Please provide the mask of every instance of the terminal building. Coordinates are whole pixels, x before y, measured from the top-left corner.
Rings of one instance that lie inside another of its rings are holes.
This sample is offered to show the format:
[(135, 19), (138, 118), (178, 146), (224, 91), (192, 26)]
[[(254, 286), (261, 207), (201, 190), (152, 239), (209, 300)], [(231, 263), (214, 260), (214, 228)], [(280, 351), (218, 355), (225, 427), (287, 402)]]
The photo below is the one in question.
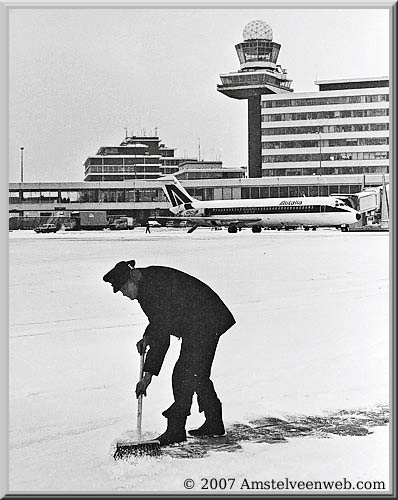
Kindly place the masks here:
[[(106, 211), (108, 217), (130, 216), (135, 218), (140, 225), (150, 218), (158, 216), (170, 216), (169, 205), (164, 195), (160, 179), (146, 180), (137, 180), (98, 182), (77, 182), (13, 183), (9, 184), (9, 209), (10, 217), (21, 220), (10, 221), (11, 230), (20, 227), (30, 227), (38, 222), (33, 220), (22, 223), (22, 218), (69, 217), (72, 211)], [(183, 185), (191, 195), (200, 200), (221, 200), (278, 197), (339, 195), (348, 199), (351, 194), (356, 194), (367, 188), (377, 188), (389, 179), (383, 174), (352, 174), (343, 176), (332, 175), (312, 176), (277, 176), (251, 179), (242, 177), (184, 180)]]
[(321, 81), (315, 83), (320, 87), (318, 92), (295, 93), (291, 95), (262, 95), (262, 128), (261, 132), (262, 150), (262, 176), (331, 175), (361, 174), (387, 174), (389, 170), (389, 81), (387, 77), (358, 79)]
[(127, 136), (121, 144), (116, 146), (101, 146), (95, 156), (89, 156), (84, 163), (85, 175), (85, 181), (119, 181), (156, 178), (164, 174), (172, 174), (178, 171), (180, 164), (187, 161), (195, 161), (194, 159), (184, 158), (179, 158), (174, 156), (175, 150), (167, 147), (161, 143), (159, 137), (155, 136)]
[[(315, 92), (294, 93), (285, 71), (277, 63), (280, 45), (274, 42), (271, 28), (263, 21), (255, 21), (245, 26), (244, 41), (235, 47), (242, 67), (238, 72), (221, 75), (222, 84), (216, 89), (229, 97), (248, 100), (248, 166), (223, 166), (222, 161), (207, 161), (175, 156), (175, 150), (165, 146), (157, 136), (128, 136), (117, 146), (100, 146), (96, 154), (89, 156), (84, 163), (84, 182), (9, 183), (9, 210), (11, 218), (66, 217), (72, 212), (82, 210), (105, 211), (110, 218), (124, 215), (134, 217), (138, 223), (144, 223), (151, 217), (170, 215), (159, 177), (164, 174), (176, 175), (191, 195), (200, 200), (217, 200), (255, 198), (338, 195), (352, 204), (359, 198), (357, 194), (367, 189), (378, 188), (389, 183), (389, 81), (387, 77), (320, 81), (315, 82), (319, 90)], [(13, 220), (15, 229), (19, 225)]]

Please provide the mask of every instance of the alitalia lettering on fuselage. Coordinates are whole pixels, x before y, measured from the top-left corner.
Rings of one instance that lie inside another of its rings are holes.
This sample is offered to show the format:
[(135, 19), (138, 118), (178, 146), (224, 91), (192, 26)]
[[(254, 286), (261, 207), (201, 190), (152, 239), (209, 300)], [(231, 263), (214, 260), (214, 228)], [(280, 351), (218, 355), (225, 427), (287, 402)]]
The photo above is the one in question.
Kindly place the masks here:
[(280, 207), (282, 205), (302, 205), (303, 202), (300, 200), (298, 200), (290, 201), (285, 200), (279, 203)]

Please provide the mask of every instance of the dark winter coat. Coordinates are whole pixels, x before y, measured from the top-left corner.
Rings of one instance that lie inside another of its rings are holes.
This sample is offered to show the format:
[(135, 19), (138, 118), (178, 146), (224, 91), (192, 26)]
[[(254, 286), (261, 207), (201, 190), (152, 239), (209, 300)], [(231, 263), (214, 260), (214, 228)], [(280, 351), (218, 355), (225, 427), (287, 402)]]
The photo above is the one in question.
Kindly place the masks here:
[[(170, 342), (170, 335), (193, 340), (197, 337), (214, 337), (219, 336), (228, 330), (235, 322), (234, 317), (217, 294), (207, 285), (196, 278), (178, 270), (171, 268), (159, 266), (152, 266), (145, 268), (137, 268), (142, 274), (142, 278), (139, 282), (137, 300), (150, 321), (143, 335), (150, 345), (143, 370), (158, 375)], [(200, 344), (200, 338), (198, 338), (198, 349)]]

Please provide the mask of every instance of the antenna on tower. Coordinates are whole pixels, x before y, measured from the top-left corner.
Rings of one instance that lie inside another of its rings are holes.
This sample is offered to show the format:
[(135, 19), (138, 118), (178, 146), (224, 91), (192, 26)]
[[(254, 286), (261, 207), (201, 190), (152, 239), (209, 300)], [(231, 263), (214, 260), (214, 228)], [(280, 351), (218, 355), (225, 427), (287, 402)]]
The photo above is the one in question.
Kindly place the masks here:
[(125, 128), (124, 126), (125, 134), (125, 135), (126, 140), (128, 136), (128, 130), (127, 125)]
[(200, 138), (198, 138), (198, 161), (201, 161), (201, 151)]
[(155, 137), (159, 136), (158, 135), (158, 127), (155, 127)]

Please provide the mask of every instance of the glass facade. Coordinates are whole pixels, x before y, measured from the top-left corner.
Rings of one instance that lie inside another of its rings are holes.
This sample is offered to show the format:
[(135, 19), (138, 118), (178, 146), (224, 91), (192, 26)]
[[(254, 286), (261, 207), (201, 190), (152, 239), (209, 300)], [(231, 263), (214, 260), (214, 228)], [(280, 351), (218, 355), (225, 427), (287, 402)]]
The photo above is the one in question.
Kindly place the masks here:
[(307, 140), (295, 141), (275, 141), (263, 142), (261, 146), (265, 149), (276, 149), (295, 148), (318, 147), (331, 147), (354, 146), (383, 145), (388, 145), (389, 141), (388, 137), (378, 137), (376, 138), (371, 137), (367, 138), (358, 138), (336, 139)]
[(170, 167), (168, 168), (163, 168), (162, 171), (163, 174), (171, 174), (175, 173), (178, 169), (178, 167), (170, 168)]
[(349, 152), (339, 153), (335, 152), (331, 153), (314, 153), (294, 154), (272, 155), (263, 155), (261, 160), (265, 163), (291, 162), (312, 161), (325, 161), (348, 160), (385, 160), (389, 158), (389, 153), (385, 150), (380, 152)]
[[(284, 99), (280, 96), (274, 99), (263, 96), (261, 104), (263, 109), (262, 116), (262, 176), (336, 175), (359, 174), (380, 174), (389, 172), (389, 112), (388, 105), (389, 101), (388, 86), (380, 85), (382, 91), (372, 90), (369, 94), (353, 95), (325, 95), (324, 91), (316, 95), (291, 95)], [(356, 89), (361, 88), (360, 82), (356, 82)], [(278, 163), (285, 164), (280, 168), (276, 168)], [(293, 136), (298, 134), (303, 135), (300, 139)], [(295, 125), (298, 120), (304, 122)], [(334, 139), (333, 134), (339, 135)]]
[(137, 165), (152, 165), (156, 167), (160, 167), (160, 159), (140, 156), (135, 157), (123, 157), (93, 158), (89, 158), (86, 163), (86, 167), (90, 167), (106, 165), (122, 166)]
[(262, 122), (288, 121), (296, 121), (300, 120), (302, 121), (319, 119), (348, 118), (360, 118), (389, 116), (389, 109), (362, 109), (360, 110), (342, 110), (310, 112), (289, 113), (267, 114), (262, 114)]
[(241, 65), (248, 62), (253, 61), (270, 61), (276, 64), (280, 48), (280, 45), (274, 42), (270, 41), (257, 39), (258, 40), (253, 40), (247, 41), (240, 43), (235, 46), (239, 60)]
[(174, 149), (165, 147), (157, 137), (138, 137), (135, 136), (126, 138), (119, 146), (100, 147), (96, 155), (92, 157), (88, 157), (84, 164), (85, 168), (85, 181), (117, 181), (151, 179), (155, 178), (167, 173), (173, 174), (177, 171), (180, 164), (185, 161), (195, 162), (197, 159), (189, 158), (178, 158), (174, 157)]
[(112, 166), (96, 167), (91, 171), (97, 173), (136, 173), (145, 172), (158, 173), (158, 167), (154, 166), (134, 165), (136, 166), (124, 167)]
[(60, 194), (60, 202), (63, 203), (78, 202), (80, 193), (79, 191), (61, 191)]
[(113, 158), (104, 158), (103, 160), (103, 164), (106, 165), (123, 165), (123, 159), (121, 158), (115, 158), (111, 157)]
[(311, 126), (277, 127), (263, 128), (263, 135), (278, 135), (301, 134), (330, 133), (360, 132), (373, 131), (385, 131), (389, 129), (389, 123), (366, 123), (364, 124), (344, 124)]
[(239, 178), (243, 178), (245, 174), (243, 171), (239, 172), (218, 171), (212, 170), (214, 171), (187, 171), (182, 173), (178, 175), (178, 179), (183, 180), (216, 179)]
[(122, 181), (134, 178), (141, 179), (153, 178), (162, 175), (163, 158), (167, 158), (168, 165), (176, 165), (184, 160), (174, 158), (174, 149), (165, 147), (157, 137), (139, 137), (134, 136), (126, 138), (119, 146), (112, 146), (100, 147), (96, 155), (88, 158), (85, 162), (85, 181)]
[[(161, 188), (142, 188), (138, 189), (126, 188), (83, 188), (74, 190), (46, 191), (9, 190), (9, 204), (24, 204), (28, 205), (48, 203), (61, 204), (67, 208), (69, 203), (114, 203), (117, 211), (117, 203), (136, 202), (168, 202)], [(359, 183), (341, 184), (336, 182), (335, 184), (321, 185), (309, 185), (303, 186), (297, 185), (255, 186), (211, 187), (207, 188), (199, 187), (186, 189), (195, 199), (207, 201), (218, 199), (226, 200), (237, 199), (247, 199), (270, 198), (304, 196), (325, 196), (338, 193), (357, 193), (363, 188)], [(299, 175), (305, 175), (309, 173), (304, 169)], [(275, 169), (275, 175), (285, 175), (280, 172)], [(290, 172), (289, 168), (284, 170)], [(102, 208), (99, 204), (98, 209)]]
[(320, 175), (318, 174), (327, 175), (336, 175), (359, 174), (376, 174), (388, 173), (389, 169), (388, 166), (342, 166), (338, 167), (336, 166), (330, 167), (323, 164), (316, 167), (305, 167), (297, 168), (296, 166), (289, 168), (271, 168), (263, 169), (263, 176), (278, 176)]
[(103, 147), (99, 149), (98, 154), (102, 156), (113, 155), (143, 155), (148, 154), (148, 147), (145, 145), (139, 145), (141, 146), (129, 147), (125, 146), (107, 147)]
[[(272, 186), (263, 188), (261, 199), (262, 198), (299, 197), (304, 196), (328, 196), (332, 194), (355, 193), (361, 191), (362, 186), (358, 184), (332, 184), (334, 185), (314, 186), (302, 186), (298, 185), (286, 186)], [(258, 187), (243, 187), (241, 190), (241, 199), (247, 199), (258, 198)]]
[(19, 190), (15, 191), (10, 190), (9, 193), (9, 204), (19, 204), (21, 201), (20, 194)]
[(375, 95), (342, 96), (321, 97), (303, 98), (276, 100), (268, 100), (262, 102), (262, 107), (267, 108), (289, 107), (300, 106), (330, 105), (343, 104), (366, 103), (389, 102), (389, 94), (377, 94)]
[(285, 86), (289, 88), (291, 83), (290, 80), (285, 79), (285, 78), (281, 73), (281, 78), (277, 78), (271, 75), (257, 71), (247, 72), (242, 71), (240, 74), (231, 74), (227, 76), (221, 76), (222, 85), (226, 87), (231, 86), (256, 85), (262, 85), (267, 84), (275, 86)]

